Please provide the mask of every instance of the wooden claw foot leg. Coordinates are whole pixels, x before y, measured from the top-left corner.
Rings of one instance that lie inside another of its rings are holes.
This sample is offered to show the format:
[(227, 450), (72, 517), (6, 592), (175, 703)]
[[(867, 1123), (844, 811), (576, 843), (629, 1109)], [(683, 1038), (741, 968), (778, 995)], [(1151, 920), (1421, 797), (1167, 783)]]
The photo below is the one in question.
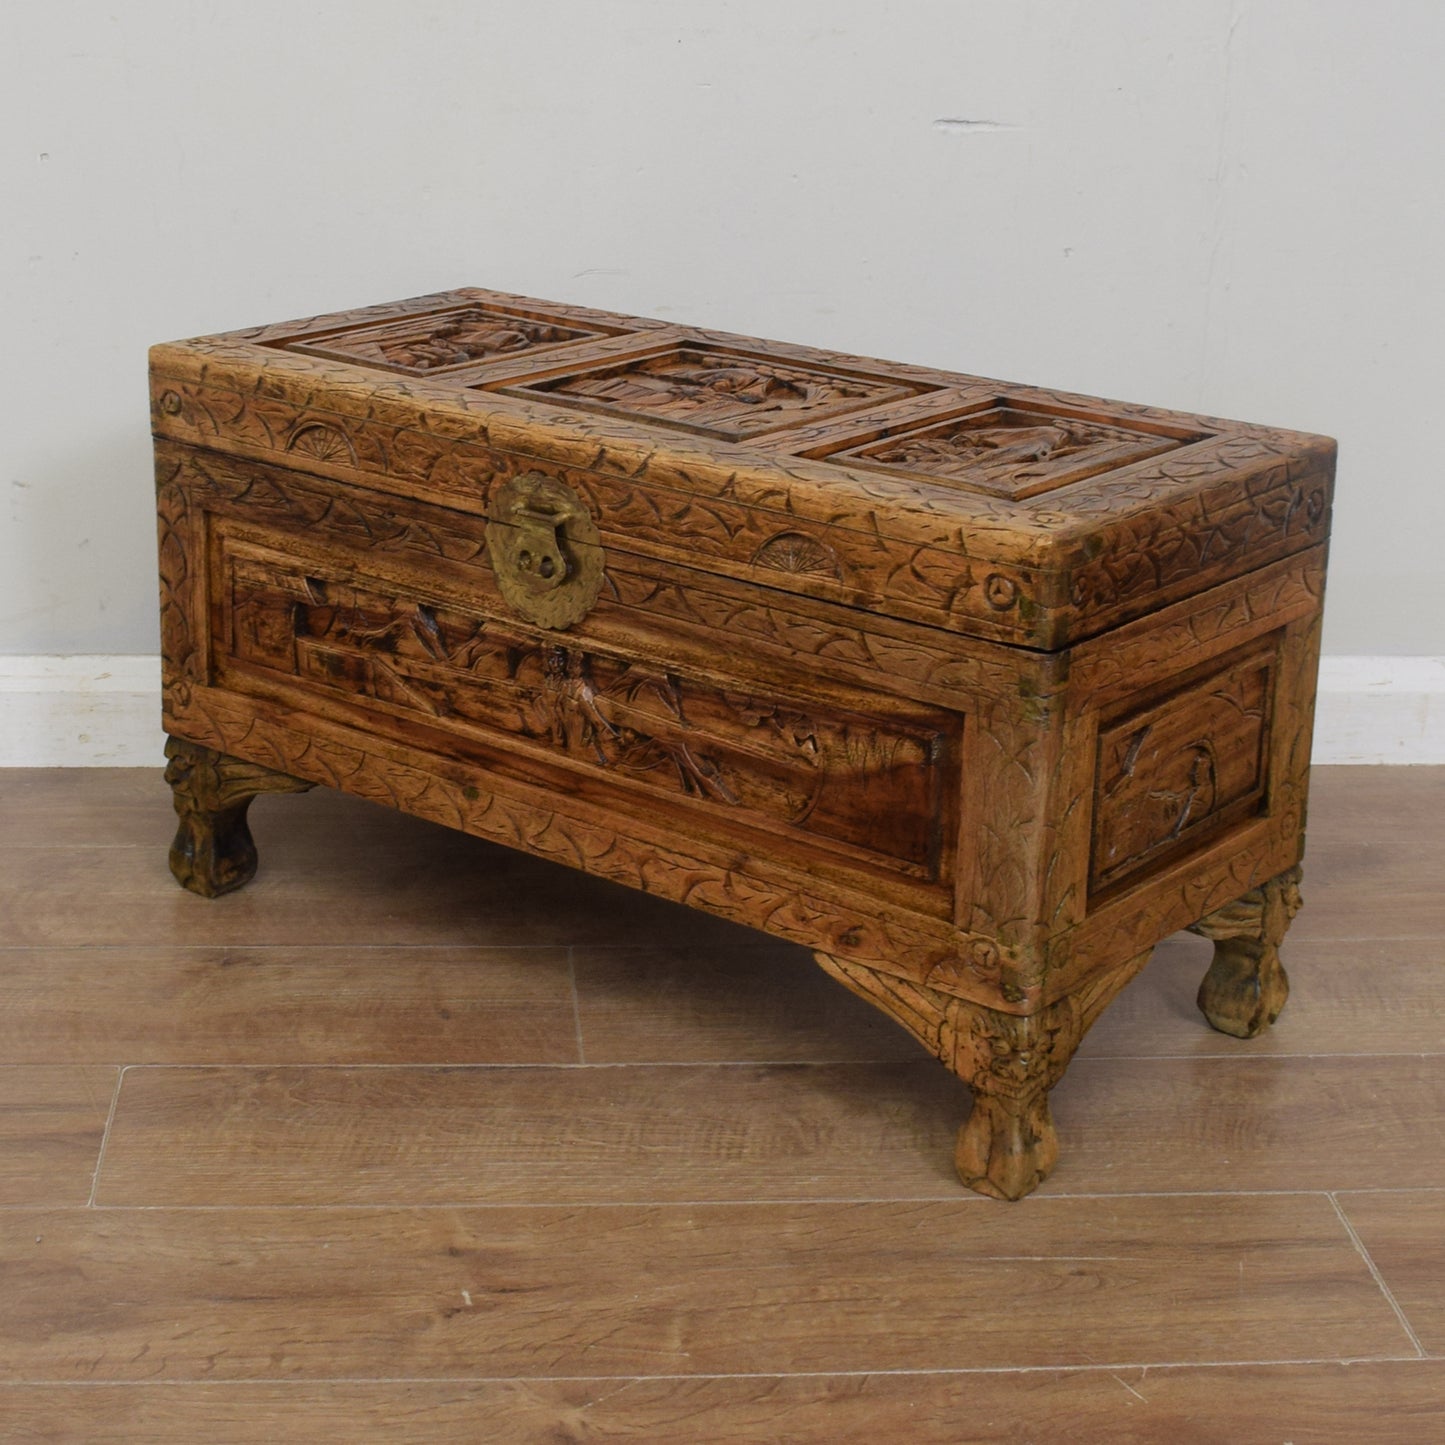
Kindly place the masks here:
[(1290, 922), (1300, 909), (1300, 870), (1297, 866), (1200, 920), (1189, 930), (1214, 941), (1214, 958), (1198, 992), (1198, 1005), (1213, 1028), (1239, 1038), (1253, 1038), (1276, 1021), (1289, 995), (1288, 977), (1277, 952)]
[(826, 972), (894, 1018), (968, 1084), (974, 1095), (973, 1110), (958, 1134), (955, 1161), (961, 1180), (973, 1190), (1001, 1199), (1016, 1200), (1031, 1192), (1049, 1175), (1060, 1152), (1049, 1106), (1049, 1092), (1060, 1079), (1087, 1029), (1109, 1001), (1148, 960), (1149, 952), (1103, 971), (1082, 982), (1075, 991), (1027, 1016), (995, 1009), (853, 959), (818, 952), (815, 956)]
[(165, 780), (171, 785), (179, 826), (168, 857), (171, 871), (183, 888), (206, 897), (215, 897), (244, 886), (255, 874), (258, 856), (246, 817), (252, 799), (263, 792), (304, 792), (314, 785), (257, 764), (248, 763), (174, 736), (167, 741)]
[(1052, 1008), (1043, 1015), (1018, 1017), (968, 1005), (970, 1035), (960, 1053), (961, 1073), (974, 1093), (973, 1110), (958, 1134), (954, 1161), (961, 1181), (974, 1190), (1000, 1199), (1016, 1200), (1033, 1191), (1050, 1174), (1058, 1158), (1058, 1143), (1049, 1105), (1048, 1090), (1058, 1081), (1077, 1043), (1067, 1010)]

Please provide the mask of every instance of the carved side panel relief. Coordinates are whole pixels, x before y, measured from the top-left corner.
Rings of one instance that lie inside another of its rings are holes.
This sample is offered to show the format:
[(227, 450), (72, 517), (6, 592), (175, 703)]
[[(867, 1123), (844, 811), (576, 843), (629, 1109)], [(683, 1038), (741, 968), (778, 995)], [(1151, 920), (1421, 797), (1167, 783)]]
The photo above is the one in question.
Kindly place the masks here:
[(339, 706), (376, 705), (367, 727), (383, 726), (388, 715), (404, 733), (408, 719), (461, 740), (529, 747), (538, 754), (629, 781), (648, 792), (703, 800), (742, 822), (764, 820), (926, 881), (939, 877), (946, 808), (956, 770), (958, 716), (921, 710), (916, 718), (854, 713), (829, 705), (752, 694), (564, 638), (532, 634), (514, 622), (399, 595), (389, 584), (336, 576), (335, 570), (222, 534), (216, 593), (224, 602), (225, 684), (245, 691), (255, 678), (288, 678)]
[(1276, 651), (1273, 644), (1105, 722), (1099, 734), (1089, 892), (1096, 894), (1203, 843), (1227, 827), (1264, 811), (1269, 729)]

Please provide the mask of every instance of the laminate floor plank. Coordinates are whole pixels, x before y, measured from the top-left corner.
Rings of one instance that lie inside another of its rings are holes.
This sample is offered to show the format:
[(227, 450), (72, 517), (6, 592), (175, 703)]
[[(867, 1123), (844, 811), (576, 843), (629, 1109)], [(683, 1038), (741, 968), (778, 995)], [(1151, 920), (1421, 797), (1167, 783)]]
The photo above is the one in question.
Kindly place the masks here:
[(1367, 1193), (1344, 1193), (1339, 1196), (1340, 1204), (1411, 1325), (1426, 1353), (1445, 1357), (1445, 1191), (1386, 1191)]
[(1445, 767), (1316, 767), (1311, 774), (1310, 821), (1304, 864), (1304, 908), (1290, 929), (1290, 940), (1445, 938), (1445, 910), (1441, 907), (1442, 881), (1445, 877)]
[(707, 1442), (711, 1445), (835, 1445), (839, 1442), (906, 1442), (910, 1445), (1008, 1445), (1065, 1439), (1121, 1445), (1340, 1445), (1413, 1445), (1445, 1437), (1445, 1360), (1339, 1364), (799, 1377), (454, 1382), (190, 1384), (159, 1386), (0, 1386), (0, 1411), (12, 1439), (25, 1445), (126, 1445), (142, 1439), (150, 1445), (262, 1445), (291, 1440), (320, 1445), (457, 1445), (598, 1441)]
[(1434, 833), (1411, 833), (1402, 820), (1397, 837), (1368, 839), (1347, 837), (1334, 828), (1322, 839), (1314, 829), (1304, 861), (1304, 907), (1291, 926), (1289, 940), (1445, 938), (1445, 923), (1440, 904), (1441, 880), (1445, 878), (1445, 840)]
[(1440, 819), (1445, 810), (1445, 766), (1402, 766), (1336, 765), (1313, 767), (1310, 779), (1310, 836), (1334, 834), (1372, 838), (1389, 837), (1400, 825), (1419, 835), (1440, 836)]
[(890, 1019), (825, 975), (805, 949), (765, 943), (754, 949), (643, 948), (577, 949), (575, 955), (579, 1018), (584, 1055), (589, 1062), (614, 1063), (861, 1060), (915, 1060), (926, 1056), (921, 1045)]
[(1436, 1009), (1445, 987), (1445, 938), (1350, 942), (1289, 938), (1282, 953), (1291, 981), (1291, 997), (1277, 1023), (1255, 1039), (1239, 1040), (1210, 1028), (1197, 1007), (1194, 996), (1211, 960), (1212, 943), (1192, 935), (1178, 934), (1162, 942), (1151, 961), (1106, 1010), (1082, 1043), (1078, 1057), (1145, 1057), (1153, 1055), (1218, 1055), (1245, 1058), (1279, 1055), (1445, 1053), (1445, 1027)]
[(32, 847), (105, 846), (150, 846), (174, 832), (175, 816), (162, 775), (164, 761), (158, 749), (156, 768), (106, 768), (0, 769), (0, 841)]
[(978, 1198), (911, 1204), (610, 1206), (576, 1209), (305, 1209), (8, 1211), (0, 1219), (0, 1263), (8, 1308), (0, 1315), (0, 1370), (9, 1382), (523, 1377), (824, 1372), (1402, 1357), (1412, 1351), (1406, 1335), (1328, 1199), (1319, 1195), (1035, 1200), (1004, 1210)]
[(71, 947), (88, 945), (255, 946), (345, 945), (514, 946), (635, 943), (639, 933), (675, 944), (696, 940), (714, 946), (755, 943), (753, 930), (450, 830), (432, 827), (412, 846), (359, 851), (355, 845), (291, 838), (262, 851), (261, 872), (244, 890), (215, 899), (203, 899), (178, 888), (167, 867), (165, 848), (0, 848), (0, 947)]
[[(40, 1067), (8, 1064), (0, 1068), (0, 1205), (83, 1204), (89, 1198), (119, 1070), (106, 1067)], [(3, 1308), (3, 1294), (0, 1290), (0, 1312)]]
[(643, 1200), (860, 1198), (952, 1194), (958, 1187), (952, 1167), (953, 1137), (969, 1106), (964, 1087), (934, 1061), (909, 1064), (465, 1069), (130, 1069), (121, 1088), (96, 1197), (102, 1204), (149, 1205), (492, 1203), (588, 1203)]
[[(328, 791), (258, 799), (251, 812), (263, 870), (245, 892), (210, 904), (176, 889), (164, 862), (175, 819), (158, 769), (0, 771), (0, 1380), (0, 1439), (67, 1442), (613, 1440), (799, 1441), (1418, 1442), (1445, 1439), (1445, 1050), (1438, 1009), (1445, 947), (1445, 769), (1318, 769), (1314, 776), (1304, 909), (1284, 946), (1294, 996), (1276, 1028), (1243, 1042), (1208, 1030), (1193, 1003), (1210, 945), (1179, 934), (1102, 1017), (1054, 1096), (1063, 1157), (1038, 1195), (1009, 1207), (961, 1191), (950, 1158), (968, 1094), (907, 1035), (823, 975), (803, 949)], [(99, 1158), (98, 1207), (84, 1208)]]
[(237, 1063), (569, 1063), (578, 1061), (573, 987), (566, 948), (473, 949), (449, 948), (115, 948), (12, 949), (0, 954), (0, 1058), (14, 1062)]
[[(96, 1199), (113, 1204), (585, 1202), (690, 1199), (812, 1199), (948, 1196), (957, 1186), (951, 1167), (954, 1132), (970, 1108), (964, 1086), (926, 1057), (914, 1063), (870, 1064), (468, 1069), (131, 1069), (122, 1086)], [(1383, 1175), (1402, 1187), (1445, 1187), (1445, 1056), (1302, 1060), (1079, 1060), (1053, 1097), (1064, 1152), (1045, 1194), (1368, 1189)]]
[(1445, 1056), (1395, 1056), (1282, 1058), (1076, 1059), (1052, 1097), (1062, 1148), (1060, 1164), (1042, 1189), (1058, 1193), (1371, 1188), (1383, 1178), (1400, 1187), (1445, 1187)]
[[(166, 851), (177, 826), (170, 789), (163, 779), (164, 761), (158, 749), (155, 768), (0, 769), (0, 838), (28, 847), (129, 846)], [(248, 816), (264, 857), (269, 848), (302, 838), (308, 843), (329, 837), (332, 844), (367, 851), (396, 842), (412, 843), (438, 830), (438, 825), (324, 787), (302, 795), (262, 795), (253, 801)]]

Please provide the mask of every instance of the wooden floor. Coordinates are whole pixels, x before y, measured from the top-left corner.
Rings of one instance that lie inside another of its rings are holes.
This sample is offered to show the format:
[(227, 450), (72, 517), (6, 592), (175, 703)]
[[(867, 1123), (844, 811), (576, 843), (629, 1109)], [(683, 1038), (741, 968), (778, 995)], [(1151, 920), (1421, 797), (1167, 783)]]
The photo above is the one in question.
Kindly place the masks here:
[(1304, 908), (1285, 952), (1296, 995), (1271, 1036), (1245, 1044), (1208, 1031), (1191, 1003), (1210, 945), (1174, 937), (1095, 1029), (1055, 1097), (1064, 1158), (1038, 1195), (1012, 1206), (965, 1193), (950, 1168), (967, 1092), (900, 1032), (823, 976), (800, 949), (333, 794), (261, 798), (253, 809), (263, 872), (246, 892), (210, 903), (177, 890), (164, 864), (172, 817), (158, 772), (0, 771), (0, 1437), (7, 1441), (870, 1441), (1440, 1441), (1445, 1430), (1445, 769), (1329, 769), (1316, 772)]

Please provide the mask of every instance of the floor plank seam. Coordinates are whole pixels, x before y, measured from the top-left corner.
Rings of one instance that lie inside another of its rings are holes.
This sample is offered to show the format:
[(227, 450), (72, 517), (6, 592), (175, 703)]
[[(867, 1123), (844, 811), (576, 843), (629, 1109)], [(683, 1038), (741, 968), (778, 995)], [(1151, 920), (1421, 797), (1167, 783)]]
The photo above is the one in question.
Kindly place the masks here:
[(126, 1066), (120, 1066), (116, 1078), (92, 1176), (92, 1180), (86, 1207), (92, 1209), (96, 1207), (96, 1196), (107, 1144), (110, 1138), (116, 1114), (121, 1089), (126, 1071)]
[(196, 1387), (222, 1388), (291, 1386), (305, 1388), (353, 1385), (398, 1385), (421, 1386), (517, 1384), (528, 1385), (604, 1382), (673, 1382), (827, 1380), (838, 1379), (958, 1377), (987, 1375), (1096, 1374), (1118, 1371), (1215, 1370), (1266, 1367), (1333, 1366), (1433, 1363), (1438, 1357), (1378, 1355), (1209, 1360), (1040, 1364), (1017, 1366), (974, 1366), (757, 1372), (638, 1373), (589, 1375), (490, 1375), (348, 1376), (163, 1379), (14, 1379), (0, 1383), (31, 1388)]
[(1331, 1193), (1342, 1195), (1369, 1194), (1400, 1194), (1437, 1193), (1445, 1191), (1445, 1185), (1403, 1185), (1399, 1186), (1379, 1185), (1359, 1185), (1361, 1186), (1338, 1187)]
[[(614, 1210), (719, 1208), (788, 1209), (945, 1204), (970, 1209), (989, 1207), (983, 1198), (962, 1197), (954, 1191), (930, 1195), (888, 1196), (781, 1196), (768, 1198), (704, 1197), (585, 1200), (554, 1199), (544, 1200), (344, 1201), (321, 1203), (96, 1203), (92, 1206), (0, 1204), (0, 1214), (41, 1210), (58, 1213), (85, 1208), (113, 1212), (314, 1212), (559, 1210), (610, 1209)], [(1282, 1189), (1278, 1190), (1198, 1191), (1148, 1191), (1096, 1194), (1037, 1194), (1029, 1205), (1015, 1207), (1034, 1211), (1039, 1205), (1077, 1200), (1285, 1198), (1331, 1198), (1328, 1190)]]
[(578, 1064), (585, 1066), (587, 1062), (585, 1054), (575, 954), (575, 948), (571, 945), (567, 949), (567, 960)]
[[(303, 941), (282, 943), (218, 942), (196, 944), (192, 949), (183, 943), (164, 942), (153, 945), (156, 950), (184, 950), (199, 955), (241, 951), (248, 953), (266, 951), (332, 953), (386, 952), (403, 949), (409, 952), (450, 952), (523, 953), (556, 952), (568, 946), (558, 943), (522, 944), (479, 943), (474, 940), (440, 943), (419, 942), (338, 944)], [(81, 951), (135, 951), (146, 946), (135, 942), (119, 943), (81, 941), (54, 943), (20, 943), (0, 944), (0, 952), (31, 952), (35, 953)], [(585, 945), (590, 952), (593, 948), (644, 949), (654, 946), (632, 944), (628, 945)], [(736, 951), (736, 946), (729, 946), (729, 951)]]
[(1342, 1206), (1335, 1193), (1331, 1192), (1329, 1196), (1330, 1202), (1363, 1261), (1415, 1349), (1419, 1358), (1425, 1358), (1426, 1353), (1415, 1330)]
[[(806, 1060), (791, 1058), (766, 1058), (735, 1060), (693, 1060), (600, 1061), (584, 1063), (547, 1062), (499, 1062), (489, 1063), (408, 1061), (404, 1062), (348, 1062), (316, 1061), (212, 1062), (184, 1063), (169, 1061), (127, 1064), (127, 1070), (248, 1071), (291, 1069), (299, 1070), (364, 1071), (436, 1070), (485, 1072), (522, 1070), (575, 1071), (579, 1070), (796, 1068), (801, 1069), (893, 1067), (934, 1071), (941, 1067), (931, 1056), (922, 1055), (915, 1059), (881, 1058), (846, 1058)], [(18, 1064), (7, 1067), (21, 1068), (75, 1066), (75, 1060), (58, 1065)]]
[[(772, 1057), (680, 1060), (659, 1059), (559, 1061), (481, 1061), (434, 1059), (391, 1061), (286, 1060), (159, 1060), (122, 1063), (116, 1058), (62, 1058), (0, 1062), (0, 1070), (99, 1066), (129, 1069), (170, 1070), (250, 1070), (283, 1069), (399, 1071), (421, 1069), (472, 1070), (580, 1070), (749, 1068), (821, 1068), (940, 1067), (931, 1056), (921, 1053), (918, 1057), (876, 1056), (821, 1058)], [(1184, 1064), (1212, 1061), (1259, 1063), (1338, 1059), (1426, 1060), (1445, 1059), (1445, 1050), (1399, 1052), (1292, 1054), (1258, 1055), (1109, 1055), (1076, 1057), (1074, 1066), (1119, 1062), (1158, 1062)], [(580, 1021), (577, 1026), (577, 1045), (582, 1048)]]
[[(449, 942), (402, 941), (389, 943), (323, 943), (304, 940), (278, 943), (252, 942), (214, 942), (197, 944), (192, 951), (201, 954), (238, 950), (249, 952), (304, 950), (308, 952), (381, 952), (402, 949), (417, 953), (467, 951), (495, 953), (523, 953), (556, 952), (568, 947), (580, 947), (587, 952), (658, 953), (665, 949), (664, 943), (588, 943), (569, 945), (555, 942), (534, 944), (482, 942), (469, 937)], [(147, 945), (134, 942), (114, 943), (93, 941), (51, 943), (0, 943), (0, 952), (113, 951), (134, 951)], [(770, 952), (773, 946), (765, 942), (754, 945), (745, 942), (709, 947), (710, 957), (754, 956)], [(184, 943), (164, 942), (154, 945), (158, 949), (186, 948)], [(0, 845), (0, 854), (17, 850)], [(216, 900), (206, 900), (209, 906), (217, 906)]]
[(1091, 1063), (1152, 1061), (1186, 1063), (1217, 1060), (1254, 1063), (1340, 1059), (1358, 1060), (1367, 1059), (1428, 1059), (1445, 1057), (1445, 1050), (1393, 1050), (1387, 1051), (1335, 1052), (1255, 1052), (1152, 1054), (1080, 1054), (1075, 1057), (1072, 1068)]

